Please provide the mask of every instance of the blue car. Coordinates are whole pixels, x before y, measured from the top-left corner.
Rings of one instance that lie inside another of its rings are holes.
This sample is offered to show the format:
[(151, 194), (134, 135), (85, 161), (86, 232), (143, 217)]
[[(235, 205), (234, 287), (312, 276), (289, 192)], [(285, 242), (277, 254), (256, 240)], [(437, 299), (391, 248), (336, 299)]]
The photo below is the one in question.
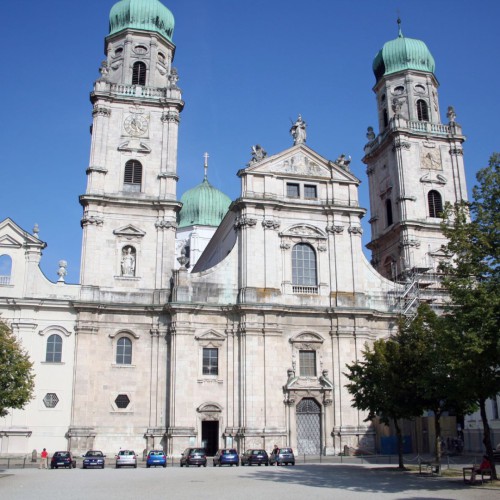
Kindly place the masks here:
[(213, 459), (213, 465), (214, 467), (218, 465), (220, 466), (224, 465), (228, 465), (232, 466), (234, 465), (239, 466), (239, 457), (237, 451), (234, 449), (219, 449)]
[(104, 469), (105, 465), (105, 456), (102, 451), (96, 450), (88, 450), (84, 455), (82, 455), (83, 459), (82, 466), (83, 469), (96, 467)]
[(165, 453), (161, 450), (150, 450), (147, 456), (146, 463), (146, 467), (149, 468), (152, 466), (157, 467), (157, 466), (161, 466), (165, 468), (167, 465), (167, 459)]

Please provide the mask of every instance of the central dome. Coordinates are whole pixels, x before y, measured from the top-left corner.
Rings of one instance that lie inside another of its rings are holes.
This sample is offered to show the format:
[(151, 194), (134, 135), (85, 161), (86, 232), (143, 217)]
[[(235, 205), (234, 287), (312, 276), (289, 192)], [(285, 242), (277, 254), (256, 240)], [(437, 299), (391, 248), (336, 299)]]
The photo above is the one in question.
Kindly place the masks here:
[(109, 16), (109, 34), (112, 35), (128, 28), (149, 31), (153, 31), (158, 33), (170, 41), (172, 40), (175, 21), (173, 16), (169, 9), (162, 4), (159, 0), (121, 0), (112, 7)]
[(218, 227), (227, 212), (231, 202), (229, 197), (209, 183), (206, 176), (202, 183), (184, 193), (181, 198), (183, 206), (179, 214), (178, 228), (181, 228), (196, 225), (213, 226)]
[(406, 70), (414, 70), (434, 73), (435, 69), (435, 62), (433, 57), (426, 45), (423, 41), (404, 37), (400, 28), (398, 38), (385, 43), (383, 47), (377, 54), (373, 62), (373, 70), (377, 82), (384, 76)]

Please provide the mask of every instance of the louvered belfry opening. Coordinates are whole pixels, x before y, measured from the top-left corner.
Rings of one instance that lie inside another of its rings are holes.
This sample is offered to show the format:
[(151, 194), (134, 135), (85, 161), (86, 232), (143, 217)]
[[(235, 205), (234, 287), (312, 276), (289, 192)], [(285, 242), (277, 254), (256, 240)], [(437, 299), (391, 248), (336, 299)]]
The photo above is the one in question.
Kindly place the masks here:
[(130, 160), (125, 164), (124, 183), (125, 190), (132, 191), (140, 191), (142, 182), (142, 173), (143, 169), (142, 165), (139, 161), (135, 160)]
[(442, 217), (443, 208), (442, 199), (440, 193), (434, 190), (430, 190), (428, 194), (428, 198), (429, 214), (430, 217)]
[(145, 85), (146, 83), (146, 66), (144, 62), (139, 61), (135, 63), (134, 63), (133, 67), (132, 80), (132, 85)]

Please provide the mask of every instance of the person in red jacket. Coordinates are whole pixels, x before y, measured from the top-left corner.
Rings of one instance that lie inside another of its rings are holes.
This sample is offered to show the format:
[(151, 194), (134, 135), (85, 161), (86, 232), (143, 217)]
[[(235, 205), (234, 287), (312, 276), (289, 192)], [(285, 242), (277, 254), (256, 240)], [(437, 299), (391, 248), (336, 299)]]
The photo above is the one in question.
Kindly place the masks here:
[(485, 470), (490, 470), (491, 472), (491, 464), (487, 456), (485, 454), (481, 463), (478, 467), (474, 467), (472, 471), (471, 478), (471, 483), (475, 483), (476, 474), (481, 474), (481, 472)]
[(40, 455), (40, 460), (39, 469), (48, 469), (48, 453), (45, 447), (43, 450)]

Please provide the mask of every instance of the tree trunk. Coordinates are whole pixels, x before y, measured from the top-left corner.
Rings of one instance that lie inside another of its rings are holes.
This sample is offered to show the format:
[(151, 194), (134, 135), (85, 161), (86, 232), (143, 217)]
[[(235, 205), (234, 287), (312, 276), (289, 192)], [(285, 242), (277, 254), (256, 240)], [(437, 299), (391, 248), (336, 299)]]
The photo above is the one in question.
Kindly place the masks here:
[(399, 466), (400, 469), (404, 469), (403, 454), (403, 438), (400, 426), (399, 427), (398, 421), (397, 419), (393, 419), (395, 427), (397, 439), (398, 456)]
[(497, 478), (495, 463), (493, 456), (493, 448), (491, 442), (491, 435), (489, 423), (487, 418), (486, 411), (485, 407), (486, 399), (482, 398), (479, 401), (480, 410), (481, 418), (483, 426), (483, 443), (485, 447), (487, 457), (491, 465), (492, 471), (492, 478), (496, 480)]
[(441, 427), (440, 422), (441, 412), (441, 408), (439, 408), (434, 411), (435, 434), (435, 460), (437, 464), (441, 464), (441, 452), (442, 454), (441, 445)]

